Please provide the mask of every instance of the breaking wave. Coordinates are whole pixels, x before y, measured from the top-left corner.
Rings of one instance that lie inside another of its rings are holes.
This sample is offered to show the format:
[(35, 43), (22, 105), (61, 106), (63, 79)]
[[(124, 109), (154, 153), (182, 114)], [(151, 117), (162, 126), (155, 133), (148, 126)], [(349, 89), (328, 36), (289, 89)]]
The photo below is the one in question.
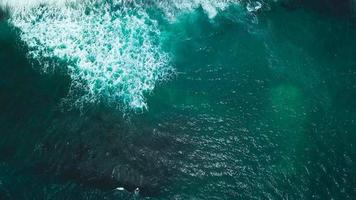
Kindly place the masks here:
[(73, 0), (2, 0), (0, 6), (6, 6), (10, 11), (9, 22), (21, 30), (21, 39), (29, 46), (29, 55), (41, 63), (44, 71), (52, 67), (45, 60), (54, 58), (67, 63), (70, 77), (72, 81), (68, 97), (75, 106), (81, 108), (87, 103), (95, 103), (102, 102), (126, 109), (141, 110), (147, 108), (145, 94), (152, 92), (157, 83), (167, 79), (173, 70), (170, 64), (170, 55), (161, 49), (161, 32), (157, 21), (149, 16), (146, 5), (153, 6), (163, 12), (166, 17), (171, 19), (179, 13), (191, 11), (200, 7), (211, 19), (221, 10), (225, 9), (232, 3), (239, 2), (235, 0), (182, 0), (152, 1), (148, 3), (144, 1), (120, 0), (89, 0), (85, 1)]

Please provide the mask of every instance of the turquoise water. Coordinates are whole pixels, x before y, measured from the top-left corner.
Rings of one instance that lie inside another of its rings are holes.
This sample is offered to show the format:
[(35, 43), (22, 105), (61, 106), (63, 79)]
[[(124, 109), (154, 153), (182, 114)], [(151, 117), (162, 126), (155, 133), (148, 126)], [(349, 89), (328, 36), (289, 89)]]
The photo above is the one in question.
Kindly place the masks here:
[[(301, 0), (277, 1), (180, 0), (162, 1), (49, 1), (32, 0), (25, 3), (21, 1), (0, 0), (2, 11), (0, 21), (0, 199), (356, 199), (356, 52), (355, 1), (340, 2), (324, 0), (310, 2)], [(134, 188), (140, 188), (139, 194), (135, 194)]]

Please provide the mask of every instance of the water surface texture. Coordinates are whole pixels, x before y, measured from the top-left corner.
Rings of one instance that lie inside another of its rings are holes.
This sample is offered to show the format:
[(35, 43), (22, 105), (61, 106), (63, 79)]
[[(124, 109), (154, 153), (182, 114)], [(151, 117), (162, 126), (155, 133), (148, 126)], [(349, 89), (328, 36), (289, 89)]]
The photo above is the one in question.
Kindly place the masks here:
[(221, 199), (356, 199), (356, 2), (352, 0), (339, 1), (333, 0), (260, 0), (150, 0), (0, 0), (0, 199)]

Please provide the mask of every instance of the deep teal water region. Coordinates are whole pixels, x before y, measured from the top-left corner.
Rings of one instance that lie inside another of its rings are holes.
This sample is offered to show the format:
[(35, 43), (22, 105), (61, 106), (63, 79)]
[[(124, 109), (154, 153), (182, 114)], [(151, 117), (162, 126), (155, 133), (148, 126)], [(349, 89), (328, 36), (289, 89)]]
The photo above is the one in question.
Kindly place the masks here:
[(356, 2), (352, 0), (339, 1), (333, 0), (259, 0), (170, 0), (162, 1), (82, 0), (0, 0), (0, 199), (177, 199), (332, 199), (339, 200), (356, 199)]

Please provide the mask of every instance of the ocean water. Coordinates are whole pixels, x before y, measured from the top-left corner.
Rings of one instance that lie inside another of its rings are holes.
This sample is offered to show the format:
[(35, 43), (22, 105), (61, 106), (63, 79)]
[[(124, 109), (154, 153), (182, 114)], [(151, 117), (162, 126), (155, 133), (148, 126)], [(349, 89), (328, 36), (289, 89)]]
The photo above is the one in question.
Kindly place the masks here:
[(0, 0), (0, 199), (237, 199), (356, 199), (356, 2), (352, 0), (339, 1), (333, 0), (263, 0), (259, 1), (245, 0), (101, 0)]

